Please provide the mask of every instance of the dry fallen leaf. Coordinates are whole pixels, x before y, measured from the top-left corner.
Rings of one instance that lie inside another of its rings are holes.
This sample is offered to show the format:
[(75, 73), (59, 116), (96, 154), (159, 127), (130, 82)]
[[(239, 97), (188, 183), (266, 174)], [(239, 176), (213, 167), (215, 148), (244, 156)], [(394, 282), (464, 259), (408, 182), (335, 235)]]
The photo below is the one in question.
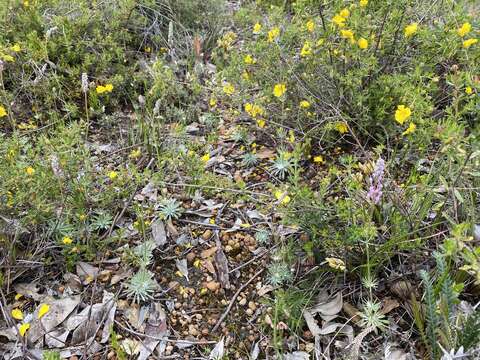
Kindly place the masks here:
[(317, 300), (317, 304), (310, 309), (310, 312), (314, 315), (318, 313), (322, 318), (326, 322), (330, 321), (335, 318), (342, 309), (343, 303), (342, 293), (338, 292), (334, 297), (330, 297), (325, 293), (320, 293)]
[(166, 244), (167, 240), (167, 237), (164, 224), (162, 220), (160, 219), (156, 219), (156, 220), (152, 222), (151, 226), (153, 239), (157, 247), (161, 247)]

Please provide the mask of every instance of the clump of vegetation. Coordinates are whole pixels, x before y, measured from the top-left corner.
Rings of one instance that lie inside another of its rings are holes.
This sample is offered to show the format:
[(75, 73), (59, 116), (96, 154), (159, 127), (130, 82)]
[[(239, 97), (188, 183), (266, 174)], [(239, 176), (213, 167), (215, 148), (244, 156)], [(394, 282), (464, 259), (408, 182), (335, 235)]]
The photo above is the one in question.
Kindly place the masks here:
[[(78, 271), (79, 286), (110, 291), (141, 310), (149, 330), (174, 329), (169, 335), (216, 338), (219, 327), (229, 338), (218, 343), (211, 357), (286, 357), (292, 350), (305, 357), (320, 347), (334, 358), (357, 358), (361, 351), (376, 359), (379, 348), (408, 347), (416, 356), (435, 360), (480, 354), (479, 309), (475, 302), (480, 282), (479, 168), (480, 62), (480, 25), (477, 20), (478, 6), (467, 1), (416, 2), (408, 1), (334, 0), (324, 4), (314, 0), (263, 0), (233, 4), (220, 0), (148, 0), (96, 1), (12, 1), (0, 9), (0, 227), (0, 299), (5, 318), (0, 329), (15, 321), (21, 337), (29, 333), (31, 313), (26, 321), (19, 307), (30, 308), (38, 295), (14, 294), (16, 282), (33, 283), (33, 275), (55, 283), (43, 292), (61, 298), (71, 294), (72, 272)], [(136, 356), (140, 349), (135, 342), (118, 339), (137, 326), (122, 327), (131, 318), (111, 322), (111, 346), (118, 357)], [(103, 269), (82, 270), (85, 263), (93, 263)], [(172, 322), (165, 327), (163, 301)], [(57, 359), (58, 352), (46, 352), (43, 357)], [(56, 285), (69, 277), (69, 287)], [(176, 346), (161, 346), (173, 353)]]

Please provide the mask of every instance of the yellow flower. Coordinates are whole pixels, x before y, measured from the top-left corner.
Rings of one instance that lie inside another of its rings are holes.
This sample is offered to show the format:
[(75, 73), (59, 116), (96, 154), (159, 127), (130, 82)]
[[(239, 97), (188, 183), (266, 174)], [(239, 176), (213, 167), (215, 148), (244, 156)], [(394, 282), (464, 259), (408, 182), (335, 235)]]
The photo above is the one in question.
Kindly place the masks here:
[(1, 54), (2, 59), (7, 62), (15, 62), (15, 60), (13, 56), (6, 54), (2, 55)]
[(303, 57), (305, 57), (312, 54), (312, 47), (310, 42), (306, 40), (301, 50), (300, 55)]
[(362, 7), (366, 7), (368, 4), (368, 0), (360, 0), (359, 5)]
[(11, 315), (14, 319), (19, 320), (23, 320), (24, 316), (22, 311), (20, 309), (16, 308), (11, 311)]
[(248, 65), (251, 65), (256, 63), (256, 60), (249, 54), (244, 57), (244, 63)]
[(234, 94), (235, 90), (234, 86), (230, 83), (228, 82), (223, 86), (223, 90), (225, 94), (230, 95)]
[(112, 92), (113, 88), (113, 85), (111, 84), (106, 84), (105, 86), (99, 85), (96, 88), (96, 92), (99, 94), (108, 93)]
[(346, 267), (344, 261), (340, 259), (336, 258), (325, 258), (325, 260), (330, 267), (337, 270), (344, 271), (346, 270)]
[(326, 39), (320, 39), (316, 42), (316, 46), (320, 47), (321, 46), (324, 44), (325, 40)]
[(212, 97), (211, 99), (210, 97), (209, 104), (211, 107), (215, 107), (217, 103), (217, 100), (216, 99)]
[(66, 236), (64, 238), (63, 236), (62, 242), (63, 244), (68, 245), (72, 244), (73, 240), (70, 237)]
[(311, 104), (306, 100), (302, 100), (300, 103), (300, 107), (304, 109), (306, 109), (310, 108)]
[(345, 122), (341, 121), (339, 122), (337, 122), (335, 126), (335, 129), (342, 134), (346, 133), (348, 132), (348, 128)]
[(210, 155), (211, 154), (208, 153), (204, 154), (201, 158), (202, 161), (206, 163), (210, 160)]
[(416, 23), (411, 23), (411, 24), (405, 27), (404, 30), (404, 36), (408, 38), (409, 37), (413, 36), (416, 33), (418, 29), (418, 24)]
[(245, 107), (245, 111), (252, 117), (255, 118), (259, 115), (263, 115), (264, 114), (264, 110), (259, 106), (255, 104), (247, 103), (246, 102), (244, 109)]
[(403, 125), (403, 124), (411, 115), (411, 109), (408, 107), (404, 105), (398, 105), (395, 114), (395, 119), (399, 124)]
[(145, 49), (144, 49), (146, 53), (151, 53), (152, 50), (151, 47), (147, 47), (149, 46), (145, 47)]
[(7, 113), (6, 109), (2, 106), (0, 106), (0, 118), (3, 117), (4, 117), (8, 114)]
[(14, 44), (10, 49), (15, 52), (20, 52), (21, 50), (21, 48), (19, 44)]
[(17, 300), (17, 301), (23, 297), (23, 294), (17, 293), (15, 296), (15, 300)]
[(280, 33), (280, 29), (277, 27), (273, 27), (268, 33), (268, 42), (273, 42), (279, 37)]
[(114, 180), (118, 177), (118, 173), (115, 171), (111, 171), (108, 173), (108, 177), (111, 178), (109, 179), (113, 181)]
[(279, 83), (274, 86), (274, 88), (273, 93), (275, 97), (280, 97), (284, 95), (286, 91), (286, 85), (283, 83)]
[(364, 38), (360, 38), (357, 43), (361, 50), (362, 49), (367, 49), (368, 47), (368, 41)]
[(134, 149), (130, 152), (129, 157), (129, 158), (133, 159), (137, 159), (141, 156), (142, 152), (141, 154), (141, 149), (139, 148), (135, 149)]
[(347, 29), (347, 30), (340, 30), (342, 38), (347, 39), (348, 39), (353, 43), (355, 42), (354, 37), (354, 33), (353, 31)]
[(260, 128), (264, 128), (266, 123), (265, 120), (261, 119), (259, 119), (257, 120), (257, 124)]
[(253, 33), (255, 34), (259, 34), (262, 28), (262, 25), (260, 23), (256, 23), (253, 27)]
[(323, 163), (324, 161), (323, 156), (319, 155), (318, 155), (314, 157), (313, 160), (316, 163)]
[(339, 27), (344, 27), (346, 19), (343, 17), (337, 14), (332, 18), (332, 22)]
[(416, 127), (416, 125), (412, 122), (410, 122), (409, 126), (402, 134), (403, 136), (411, 134), (415, 131)]
[(470, 23), (466, 22), (464, 23), (463, 23), (461, 27), (457, 29), (457, 34), (461, 37), (463, 37), (470, 32), (472, 27)]
[(19, 328), (19, 332), (22, 337), (25, 336), (25, 335), (27, 331), (30, 327), (30, 323), (25, 323), (21, 324)]
[(23, 6), (26, 8), (28, 8), (30, 4), (29, 5), (29, 0), (24, 0), (23, 2)]
[(36, 170), (32, 167), (27, 167), (26, 170), (27, 175), (32, 176), (34, 175), (35, 171)]
[(242, 78), (246, 81), (248, 81), (250, 78), (250, 73), (249, 75), (248, 71), (244, 71), (242, 74)]
[(315, 22), (311, 20), (308, 20), (306, 24), (306, 28), (308, 32), (313, 32), (315, 28)]
[(470, 95), (474, 92), (473, 91), (472, 87), (468, 86), (465, 88), (465, 93), (468, 95)]
[(349, 17), (350, 13), (350, 11), (346, 8), (345, 8), (341, 10), (339, 14), (341, 17), (345, 18), (345, 19)]
[(47, 304), (42, 304), (39, 306), (38, 313), (38, 319), (40, 319), (50, 310), (50, 306)]
[(468, 40), (463, 41), (463, 46), (464, 48), (468, 48), (473, 45), (477, 43), (478, 41), (478, 39), (474, 38), (469, 38), (471, 39), (466, 39)]
[(291, 199), (287, 192), (284, 192), (280, 190), (276, 190), (274, 194), (275, 198), (280, 201), (281, 204), (288, 204), (291, 200)]

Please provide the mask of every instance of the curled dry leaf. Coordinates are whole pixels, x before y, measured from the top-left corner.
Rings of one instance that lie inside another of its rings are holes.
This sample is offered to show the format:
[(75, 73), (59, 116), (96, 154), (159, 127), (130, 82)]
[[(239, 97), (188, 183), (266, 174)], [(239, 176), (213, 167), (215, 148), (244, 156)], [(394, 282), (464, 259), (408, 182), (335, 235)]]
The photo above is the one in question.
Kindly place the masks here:
[(336, 317), (341, 310), (343, 305), (343, 300), (342, 293), (338, 292), (334, 297), (330, 297), (325, 293), (320, 293), (317, 304), (310, 309), (310, 312), (314, 315), (318, 313), (324, 321), (330, 321)]
[(222, 338), (215, 346), (211, 352), (209, 356), (209, 360), (220, 360), (223, 358), (224, 354), (224, 339), (222, 336)]
[(229, 270), (228, 265), (228, 261), (226, 256), (222, 248), (218, 235), (216, 237), (216, 243), (217, 251), (215, 254), (215, 263), (217, 271), (217, 277), (223, 288), (228, 289), (230, 288)]

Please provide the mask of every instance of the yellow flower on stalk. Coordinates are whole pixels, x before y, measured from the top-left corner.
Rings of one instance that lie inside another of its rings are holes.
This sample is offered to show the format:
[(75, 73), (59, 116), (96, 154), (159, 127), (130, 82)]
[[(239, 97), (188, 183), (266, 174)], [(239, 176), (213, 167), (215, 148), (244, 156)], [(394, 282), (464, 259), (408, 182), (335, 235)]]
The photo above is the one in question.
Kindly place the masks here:
[(468, 40), (463, 41), (463, 46), (464, 48), (468, 48), (473, 45), (477, 43), (478, 41), (478, 39), (474, 38), (469, 38), (471, 39), (466, 39)]
[(313, 158), (313, 162), (318, 163), (323, 163), (324, 161), (323, 156), (319, 155), (318, 155)]
[(201, 158), (201, 160), (205, 163), (207, 163), (210, 159), (210, 155), (211, 154), (208, 153), (204, 154)]
[(2, 106), (0, 106), (0, 118), (7, 116), (7, 112), (5, 108)]
[(342, 9), (339, 13), (340, 16), (346, 19), (347, 18), (349, 17), (350, 13), (350, 12), (347, 8), (343, 8), (345, 9)]
[(21, 50), (21, 48), (19, 44), (14, 44), (10, 49), (15, 52), (20, 52)]
[(35, 169), (32, 167), (27, 167), (25, 171), (26, 171), (27, 175), (32, 176), (35, 174)]
[(343, 17), (337, 14), (332, 18), (332, 22), (339, 27), (344, 27), (346, 19)]
[(223, 87), (223, 92), (228, 95), (233, 95), (235, 91), (235, 89), (233, 85), (231, 83), (227, 82)]
[(261, 32), (262, 26), (260, 23), (256, 23), (253, 27), (253, 34), (259, 34)]
[(114, 180), (118, 177), (118, 173), (115, 171), (111, 171), (108, 173), (108, 177), (111, 178), (109, 179), (113, 181)]
[(326, 263), (332, 268), (337, 270), (344, 271), (346, 270), (346, 267), (344, 261), (340, 259), (336, 258), (332, 258), (328, 257), (330, 258), (325, 258)]
[(14, 309), (12, 309), (11, 314), (12, 318), (16, 319), (17, 320), (23, 320), (24, 316), (22, 311), (20, 309), (16, 308)]
[(407, 38), (412, 36), (417, 32), (418, 28), (418, 24), (416, 23), (411, 23), (411, 24), (406, 26), (404, 29), (404, 36)]
[(357, 43), (360, 49), (367, 49), (368, 47), (368, 40), (367, 40), (364, 38), (360, 38)]
[(252, 117), (255, 118), (259, 115), (263, 115), (264, 114), (264, 110), (259, 106), (255, 104), (247, 103), (246, 103), (244, 107), (246, 112)]
[(63, 236), (62, 242), (63, 244), (68, 245), (72, 244), (73, 240), (70, 237), (66, 236), (64, 238)]
[(280, 29), (277, 27), (273, 27), (268, 33), (268, 42), (273, 42), (279, 37), (280, 33)]
[(256, 63), (256, 60), (249, 54), (247, 54), (244, 58), (244, 63), (248, 65), (251, 65)]
[(457, 29), (457, 34), (461, 37), (463, 37), (470, 32), (472, 27), (470, 23), (466, 22), (464, 23), (463, 23), (461, 27)]
[(348, 132), (348, 128), (345, 122), (341, 121), (336, 123), (335, 128), (339, 133), (344, 134)]
[(361, 8), (362, 7), (366, 7), (368, 4), (368, 0), (360, 0), (359, 4)]
[(306, 109), (310, 108), (311, 104), (306, 100), (302, 100), (299, 105), (301, 108)]
[(412, 113), (410, 108), (404, 105), (398, 105), (395, 114), (395, 120), (401, 125), (403, 125), (406, 120), (411, 116), (411, 112)]
[(215, 107), (217, 105), (217, 101), (216, 99), (212, 97), (211, 99), (210, 97), (209, 104), (211, 107)]
[(342, 38), (347, 39), (349, 39), (353, 44), (355, 41), (354, 36), (354, 32), (350, 30), (346, 29), (347, 30), (342, 30), (340, 31), (341, 35)]
[(291, 200), (291, 199), (287, 192), (284, 192), (280, 190), (276, 190), (274, 193), (275, 198), (282, 204), (288, 204)]
[(259, 119), (257, 120), (257, 124), (260, 128), (264, 128), (266, 124), (265, 120), (261, 119)]
[(41, 304), (39, 307), (38, 312), (38, 316), (37, 314), (38, 319), (40, 319), (46, 314), (47, 314), (50, 309), (50, 306), (47, 304)]
[(412, 122), (411, 121), (408, 127), (402, 134), (403, 136), (411, 134), (416, 130), (416, 125)]
[(303, 58), (304, 57), (308, 56), (312, 54), (312, 47), (310, 42), (306, 40), (301, 50), (300, 54)]
[(283, 83), (279, 83), (275, 85), (274, 88), (273, 92), (274, 96), (278, 98), (284, 95), (286, 91), (286, 85)]
[(311, 20), (310, 20), (308, 21), (307, 21), (306, 25), (305, 25), (308, 32), (313, 32), (315, 29), (315, 22)]
[(468, 86), (465, 88), (465, 93), (468, 95), (470, 95), (474, 92), (473, 91), (472, 87)]
[(24, 323), (19, 326), (19, 332), (22, 337), (24, 337), (28, 329), (30, 329), (30, 323)]

